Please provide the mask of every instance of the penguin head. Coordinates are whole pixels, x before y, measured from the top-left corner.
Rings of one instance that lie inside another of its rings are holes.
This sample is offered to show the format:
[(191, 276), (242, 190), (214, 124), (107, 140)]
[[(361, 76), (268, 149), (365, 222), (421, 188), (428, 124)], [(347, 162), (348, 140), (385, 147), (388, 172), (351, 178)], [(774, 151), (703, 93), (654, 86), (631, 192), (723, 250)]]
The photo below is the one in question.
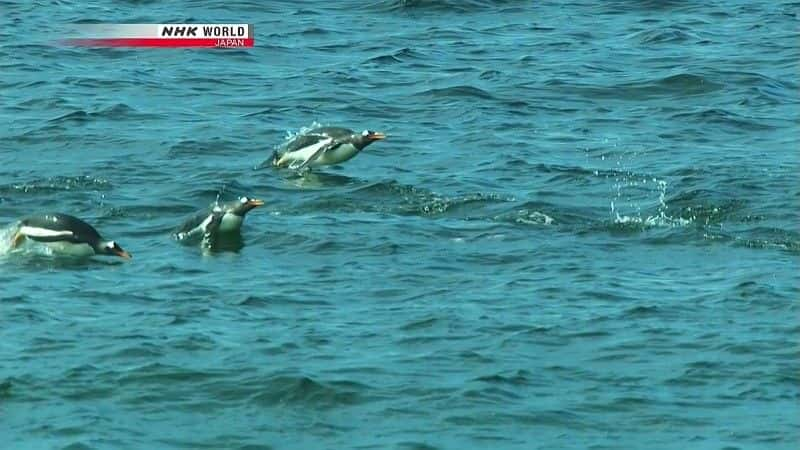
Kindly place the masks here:
[(378, 140), (382, 140), (386, 138), (386, 135), (383, 133), (370, 130), (365, 130), (360, 133), (354, 136), (354, 143), (358, 149), (362, 149), (373, 142)]
[(253, 209), (260, 206), (264, 205), (264, 201), (257, 199), (243, 196), (236, 202), (231, 205), (227, 212), (240, 216), (244, 216), (248, 212)]
[(129, 253), (119, 246), (116, 242), (112, 240), (112, 241), (101, 242), (96, 248), (95, 246), (95, 251), (100, 254), (110, 255), (117, 256), (127, 259), (131, 259), (132, 257)]

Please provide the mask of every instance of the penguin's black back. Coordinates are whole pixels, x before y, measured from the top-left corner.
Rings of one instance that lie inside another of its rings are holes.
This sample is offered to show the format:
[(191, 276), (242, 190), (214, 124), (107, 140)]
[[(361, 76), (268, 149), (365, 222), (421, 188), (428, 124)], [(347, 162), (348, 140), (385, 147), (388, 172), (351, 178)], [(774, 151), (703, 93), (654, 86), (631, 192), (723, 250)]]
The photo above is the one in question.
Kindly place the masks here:
[(74, 235), (71, 237), (64, 236), (44, 237), (38, 237), (28, 236), (32, 239), (42, 241), (65, 241), (88, 243), (93, 245), (102, 240), (100, 235), (95, 228), (78, 218), (70, 215), (59, 213), (49, 213), (46, 214), (28, 217), (21, 220), (21, 225), (25, 226), (48, 229), (55, 231), (70, 231)]
[(201, 224), (213, 211), (207, 210), (199, 211), (190, 217), (185, 220), (179, 227), (175, 229), (175, 233), (182, 233), (188, 232), (192, 230)]
[(288, 142), (282, 150), (285, 151), (292, 152), (315, 144), (324, 139), (330, 137), (337, 141), (345, 139), (353, 134), (352, 130), (346, 128), (336, 127), (321, 127), (310, 130), (306, 133), (298, 135)]

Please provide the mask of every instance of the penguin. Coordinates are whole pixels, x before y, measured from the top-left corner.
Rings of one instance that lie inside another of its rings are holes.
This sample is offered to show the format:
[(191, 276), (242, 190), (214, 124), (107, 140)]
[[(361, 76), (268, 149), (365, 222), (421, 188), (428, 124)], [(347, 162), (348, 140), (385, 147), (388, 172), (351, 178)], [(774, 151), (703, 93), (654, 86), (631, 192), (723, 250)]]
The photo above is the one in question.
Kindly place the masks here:
[(308, 167), (315, 167), (339, 164), (352, 158), (371, 143), (387, 138), (384, 133), (368, 130), (359, 133), (346, 128), (336, 127), (318, 127), (307, 132), (296, 136), (273, 153), (271, 160), (265, 161), (262, 166), (270, 163), (274, 167), (298, 170)]
[(175, 234), (175, 238), (180, 241), (186, 241), (201, 236), (205, 247), (207, 242), (212, 244), (216, 242), (218, 235), (239, 233), (245, 216), (251, 210), (264, 204), (263, 200), (245, 197), (244, 196), (235, 201), (223, 204), (215, 204), (210, 211), (202, 211), (182, 224)]
[(75, 256), (110, 255), (129, 259), (133, 257), (113, 240), (105, 240), (95, 228), (80, 219), (70, 215), (59, 213), (49, 213), (43, 215), (33, 216), (22, 219), (19, 223), (19, 227), (12, 239), (11, 249), (17, 248), (27, 239), (43, 244), (52, 250), (54, 254)]

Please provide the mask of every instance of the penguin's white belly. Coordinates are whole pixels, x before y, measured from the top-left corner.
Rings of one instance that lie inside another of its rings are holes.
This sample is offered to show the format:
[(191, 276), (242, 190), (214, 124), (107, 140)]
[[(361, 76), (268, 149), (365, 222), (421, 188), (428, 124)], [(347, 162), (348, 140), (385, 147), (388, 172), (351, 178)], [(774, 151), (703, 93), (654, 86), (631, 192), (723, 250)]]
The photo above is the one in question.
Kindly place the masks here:
[(354, 145), (347, 143), (339, 146), (332, 150), (326, 151), (310, 164), (312, 167), (316, 167), (324, 165), (335, 165), (346, 161), (350, 159), (358, 153), (358, 149)]
[(322, 148), (330, 144), (333, 140), (332, 138), (328, 137), (314, 144), (298, 149), (294, 151), (285, 153), (278, 161), (279, 165), (288, 163), (290, 166), (296, 163), (302, 163), (309, 160), (313, 156)]
[(229, 233), (239, 231), (242, 225), (243, 220), (243, 216), (238, 216), (234, 214), (229, 213), (225, 213), (222, 219), (220, 224), (219, 231), (225, 233)]
[(93, 248), (87, 244), (83, 243), (73, 243), (61, 241), (57, 241), (55, 242), (37, 242), (36, 244), (40, 245), (48, 249), (48, 252), (54, 255), (58, 255), (79, 257), (83, 257), (95, 255), (95, 252)]

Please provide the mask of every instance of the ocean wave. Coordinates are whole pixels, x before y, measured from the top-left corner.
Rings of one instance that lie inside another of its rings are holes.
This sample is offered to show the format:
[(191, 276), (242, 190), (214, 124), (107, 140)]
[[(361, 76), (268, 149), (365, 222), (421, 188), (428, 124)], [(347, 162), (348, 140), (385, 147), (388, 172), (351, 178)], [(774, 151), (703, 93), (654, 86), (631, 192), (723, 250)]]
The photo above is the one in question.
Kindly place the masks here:
[(564, 92), (568, 94), (576, 94), (582, 97), (589, 98), (595, 101), (599, 99), (610, 100), (646, 100), (666, 97), (675, 98), (708, 94), (723, 89), (724, 84), (713, 80), (705, 76), (689, 73), (681, 73), (662, 77), (616, 84), (608, 86), (598, 85), (568, 83), (558, 78), (547, 80), (545, 84), (560, 92)]
[(731, 241), (733, 245), (756, 249), (775, 250), (784, 250), (792, 254), (796, 255), (800, 254), (800, 234), (796, 231), (770, 227), (757, 227), (740, 232), (735, 236), (731, 237)]
[(36, 179), (25, 182), (0, 185), (0, 193), (11, 195), (28, 194), (36, 195), (41, 194), (48, 194), (61, 191), (111, 191), (114, 187), (112, 183), (107, 179), (85, 175), (86, 176), (58, 176), (40, 179)]
[(171, 145), (166, 154), (171, 157), (181, 157), (188, 156), (190, 157), (209, 154), (228, 154), (235, 153), (242, 148), (239, 143), (220, 137), (215, 137), (206, 141), (200, 141), (191, 139), (183, 140)]
[(49, 120), (51, 124), (84, 123), (100, 119), (104, 119), (116, 121), (125, 120), (137, 120), (156, 119), (162, 116), (158, 114), (143, 113), (123, 103), (117, 103), (93, 112), (88, 112), (84, 110), (78, 110), (67, 113)]
[(422, 56), (419, 52), (406, 47), (386, 54), (373, 57), (365, 61), (365, 63), (370, 63), (383, 65), (390, 64), (401, 63), (421, 58)]
[(491, 100), (495, 98), (493, 95), (486, 91), (476, 87), (467, 85), (462, 85), (443, 88), (436, 88), (423, 91), (417, 94), (419, 96), (427, 96), (437, 98), (474, 98), (486, 100)]
[(765, 131), (775, 129), (775, 127), (761, 120), (751, 117), (746, 117), (732, 112), (722, 108), (704, 108), (696, 111), (686, 112), (682, 112), (672, 115), (672, 119), (679, 119), (694, 124), (700, 123), (703, 124), (728, 126), (731, 130), (736, 131), (741, 133), (757, 131)]
[(653, 44), (675, 43), (684, 44), (693, 41), (699, 41), (701, 38), (685, 30), (674, 27), (667, 27), (663, 28), (657, 28), (641, 31), (627, 37), (646, 45)]
[(257, 405), (286, 406), (293, 407), (312, 406), (316, 409), (328, 409), (358, 404), (369, 401), (369, 386), (353, 381), (318, 381), (308, 376), (296, 375), (278, 375), (258, 381), (258, 392), (250, 397), (249, 402)]
[(376, 11), (391, 12), (424, 12), (465, 13), (476, 12), (495, 9), (499, 6), (504, 5), (522, 3), (515, 0), (382, 0), (372, 4), (370, 7)]

